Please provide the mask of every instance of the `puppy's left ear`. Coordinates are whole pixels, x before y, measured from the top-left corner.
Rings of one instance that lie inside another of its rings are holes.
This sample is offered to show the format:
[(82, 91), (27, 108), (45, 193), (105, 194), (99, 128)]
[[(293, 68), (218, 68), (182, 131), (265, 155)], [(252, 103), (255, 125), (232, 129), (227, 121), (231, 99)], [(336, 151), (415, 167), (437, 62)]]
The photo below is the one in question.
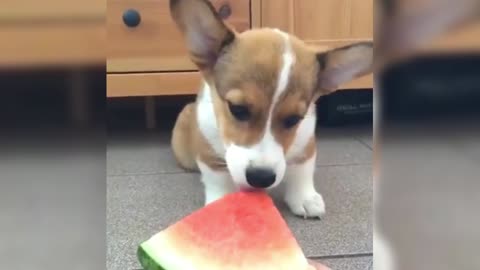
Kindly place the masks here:
[(329, 51), (318, 53), (317, 57), (319, 68), (318, 89), (322, 92), (328, 92), (336, 90), (339, 86), (352, 80), (372, 72), (373, 66), (373, 42), (362, 42), (334, 49)]
[(170, 0), (170, 11), (173, 19), (185, 38), (191, 59), (201, 70), (207, 70), (212, 69), (224, 48), (234, 42), (235, 38), (234, 32), (226, 26), (214, 8), (210, 1), (206, 0)]

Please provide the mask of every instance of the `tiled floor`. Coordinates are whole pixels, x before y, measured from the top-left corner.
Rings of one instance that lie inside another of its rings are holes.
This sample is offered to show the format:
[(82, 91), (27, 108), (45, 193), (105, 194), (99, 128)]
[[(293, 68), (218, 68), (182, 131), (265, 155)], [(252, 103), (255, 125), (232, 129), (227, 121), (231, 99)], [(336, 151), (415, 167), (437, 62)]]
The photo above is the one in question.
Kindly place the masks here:
[[(107, 238), (108, 249), (107, 270), (127, 270), (140, 268), (135, 255), (137, 245), (168, 225), (203, 205), (202, 187), (197, 174), (184, 172), (177, 167), (170, 150), (168, 133), (155, 132), (143, 134), (110, 135), (107, 153)], [(372, 260), (372, 213), (372, 136), (370, 127), (357, 127), (355, 128), (323, 128), (318, 130), (318, 152), (317, 169), (315, 177), (318, 190), (323, 194), (327, 208), (327, 215), (321, 220), (303, 220), (290, 214), (279, 197), (281, 187), (272, 194), (307, 256), (320, 259), (335, 270), (367, 270), (371, 268)]]

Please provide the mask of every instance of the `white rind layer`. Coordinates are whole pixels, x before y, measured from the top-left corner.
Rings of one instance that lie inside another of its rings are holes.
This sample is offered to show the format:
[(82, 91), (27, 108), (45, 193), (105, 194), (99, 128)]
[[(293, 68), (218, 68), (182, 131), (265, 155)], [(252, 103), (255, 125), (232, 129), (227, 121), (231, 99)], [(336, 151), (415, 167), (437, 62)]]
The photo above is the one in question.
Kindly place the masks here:
[(173, 270), (198, 270), (198, 266), (192, 265), (192, 262), (187, 261), (181, 258), (181, 254), (178, 253), (170, 240), (167, 239), (167, 234), (160, 232), (152, 237), (147, 241), (141, 244), (141, 246), (148, 255), (164, 269)]
[[(199, 256), (193, 257), (191, 253), (186, 256), (191, 256), (188, 259), (175, 247), (176, 243), (174, 239), (169, 238), (167, 234), (160, 232), (141, 245), (144, 251), (159, 265), (163, 268), (169, 270), (246, 270), (297, 270), (310, 269), (306, 259), (301, 252), (295, 252), (295, 257), (286, 258), (285, 254), (277, 254), (273, 251), (271, 260), (264, 262), (259, 262), (255, 265), (250, 262), (246, 262), (242, 265), (234, 265), (228, 266), (215, 260), (215, 258), (204, 258)], [(272, 261), (276, 262), (274, 266), (270, 265)], [(224, 258), (219, 259), (223, 260)]]

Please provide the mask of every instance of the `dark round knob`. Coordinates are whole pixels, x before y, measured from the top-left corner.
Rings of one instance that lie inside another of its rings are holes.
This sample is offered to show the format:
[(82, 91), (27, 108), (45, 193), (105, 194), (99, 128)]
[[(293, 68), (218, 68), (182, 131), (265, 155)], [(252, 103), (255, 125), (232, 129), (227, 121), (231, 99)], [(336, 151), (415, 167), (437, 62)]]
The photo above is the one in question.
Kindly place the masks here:
[(133, 9), (127, 9), (123, 14), (123, 22), (129, 27), (135, 27), (139, 25), (141, 21), (141, 17), (139, 12), (137, 10)]
[(232, 13), (231, 7), (230, 7), (229, 3), (226, 3), (219, 7), (218, 13), (221, 19), (225, 20), (225, 19), (229, 18)]

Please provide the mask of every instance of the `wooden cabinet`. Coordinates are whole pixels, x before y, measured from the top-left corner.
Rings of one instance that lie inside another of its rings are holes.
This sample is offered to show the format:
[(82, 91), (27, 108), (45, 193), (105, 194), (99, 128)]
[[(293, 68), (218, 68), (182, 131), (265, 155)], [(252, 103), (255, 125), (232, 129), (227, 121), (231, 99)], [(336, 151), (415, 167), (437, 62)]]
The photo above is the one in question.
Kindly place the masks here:
[[(360, 41), (373, 40), (373, 0), (262, 0), (261, 17), (261, 26), (279, 28), (295, 35), (309, 44), (324, 48), (332, 48), (341, 46)], [(372, 75), (368, 75), (342, 86), (341, 89), (358, 88), (372, 88), (373, 82)]]
[[(194, 94), (200, 85), (200, 76), (187, 56), (184, 43), (169, 14), (168, 0), (107, 0), (108, 57), (107, 64), (107, 97), (128, 96), (173, 95)], [(313, 45), (332, 48), (358, 41), (371, 40), (373, 36), (373, 0), (211, 0), (217, 9), (228, 6), (232, 12), (226, 20), (240, 32), (253, 27), (275, 27), (291, 33)], [(128, 27), (122, 20), (123, 13), (129, 9), (135, 9), (142, 19), (137, 27)], [(371, 75), (341, 87), (345, 88), (372, 88)]]

